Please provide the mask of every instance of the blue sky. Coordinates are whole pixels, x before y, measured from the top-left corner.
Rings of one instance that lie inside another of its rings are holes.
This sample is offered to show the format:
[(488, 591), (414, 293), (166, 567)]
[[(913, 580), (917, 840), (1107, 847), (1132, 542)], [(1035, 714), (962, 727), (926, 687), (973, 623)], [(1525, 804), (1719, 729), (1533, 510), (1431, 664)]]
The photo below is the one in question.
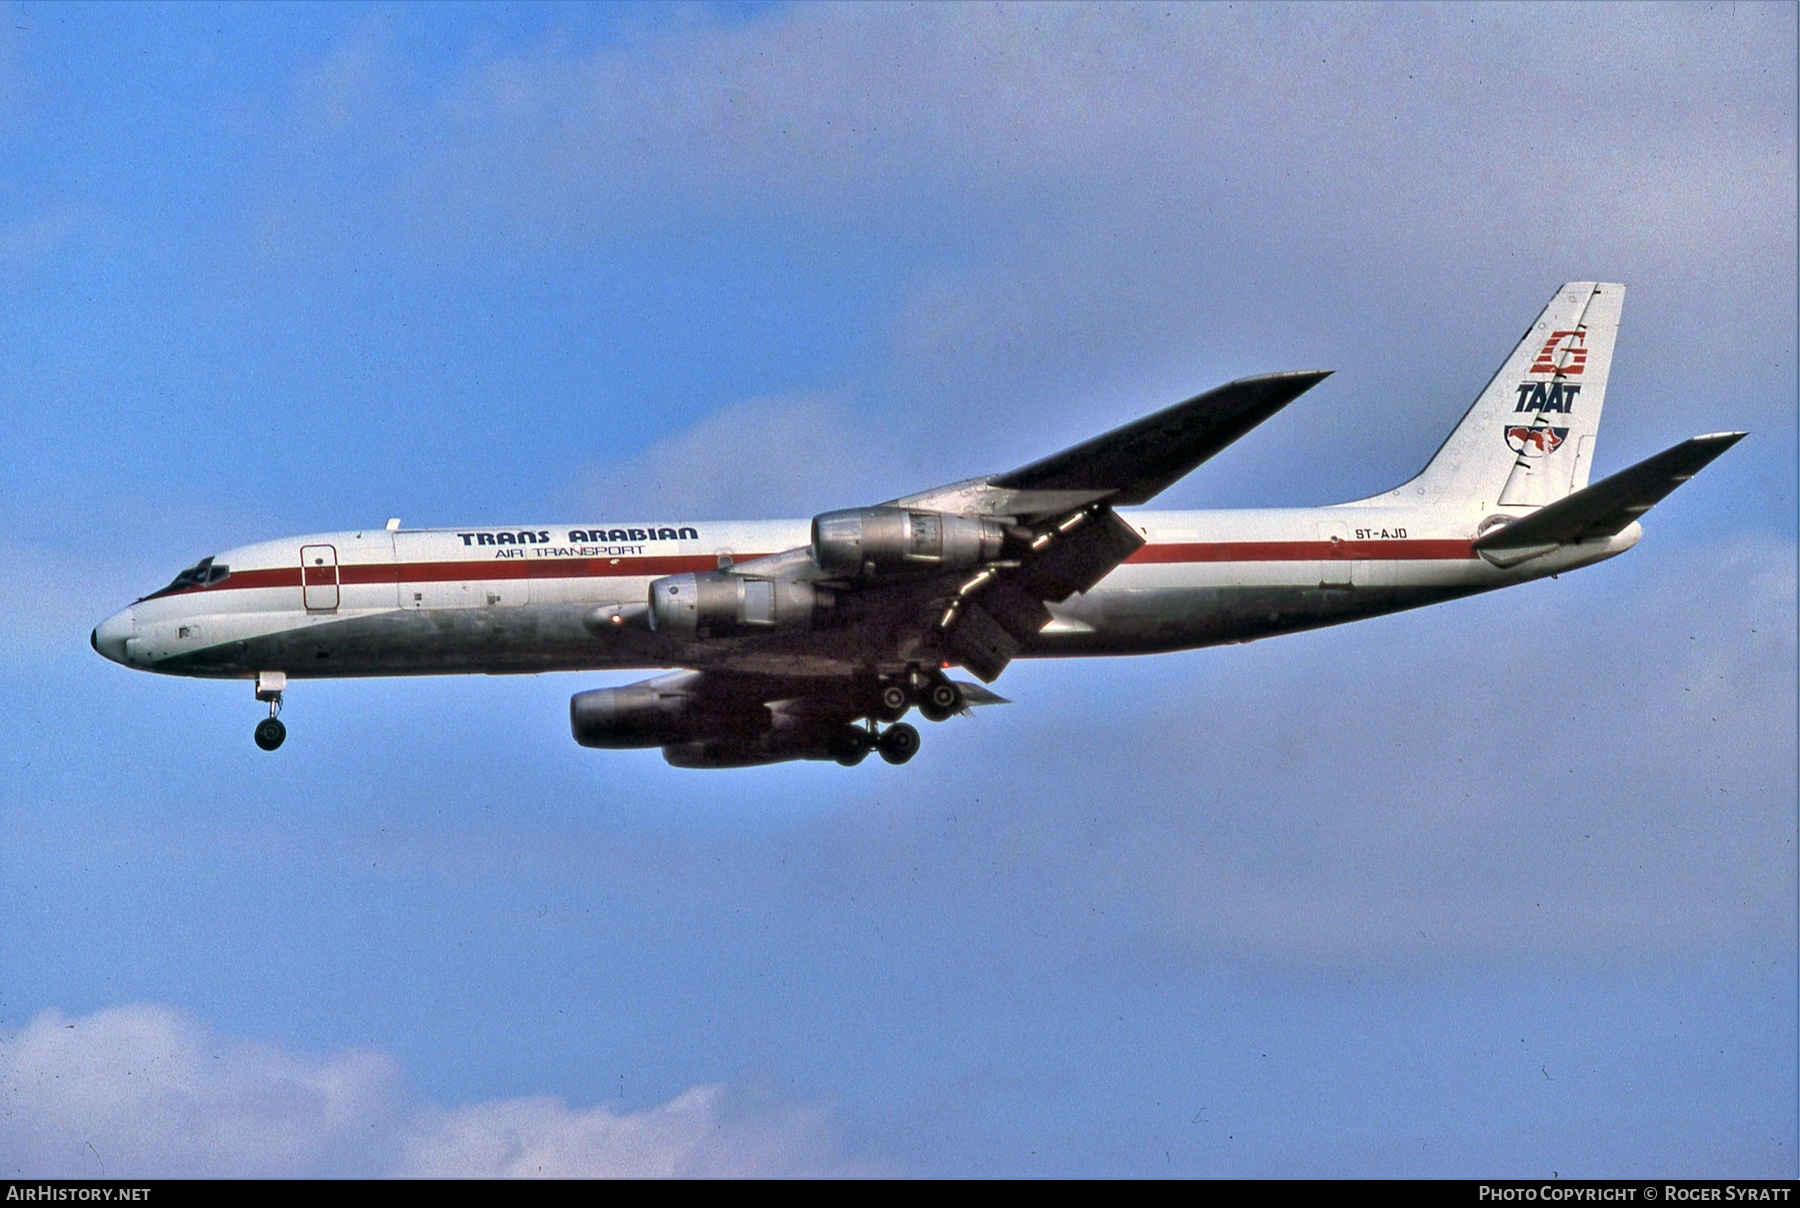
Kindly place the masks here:
[[(646, 1173), (1795, 1175), (1795, 32), (1792, 6), (1677, 7), (9, 7), (0, 13), (0, 572), (13, 607), (0, 652), (0, 1170), (22, 1174)], [(1012, 466), (1242, 373), (1322, 366), (1337, 375), (1163, 498), (1173, 506), (1311, 505), (1376, 492), (1418, 469), (1560, 281), (1614, 279), (1630, 286), (1595, 471), (1605, 474), (1697, 432), (1747, 428), (1753, 435), (1653, 513), (1630, 556), (1551, 582), (1328, 632), (1158, 658), (1013, 666), (998, 687), (1018, 703), (932, 729), (913, 764), (680, 773), (652, 753), (590, 753), (567, 738), (567, 695), (620, 676), (313, 682), (289, 694), (283, 751), (257, 752), (248, 687), (138, 676), (92, 656), (89, 627), (204, 554), (252, 539), (378, 524), (535, 523), (620, 507), (705, 518), (800, 516)]]

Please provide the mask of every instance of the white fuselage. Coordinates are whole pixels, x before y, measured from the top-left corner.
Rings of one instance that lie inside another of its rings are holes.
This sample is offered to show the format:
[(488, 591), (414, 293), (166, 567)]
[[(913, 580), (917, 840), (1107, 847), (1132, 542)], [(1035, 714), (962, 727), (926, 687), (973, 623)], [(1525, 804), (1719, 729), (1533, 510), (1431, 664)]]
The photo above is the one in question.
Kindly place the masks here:
[[(808, 544), (808, 520), (596, 527), (556, 525), (414, 531), (365, 530), (290, 538), (231, 549), (212, 559), (225, 575), (152, 594), (105, 621), (92, 636), (97, 651), (127, 666), (166, 673), (233, 678), (278, 671), (293, 678), (474, 672), (505, 673), (707, 665), (718, 645), (683, 644), (620, 615), (643, 602), (652, 579), (688, 571), (706, 571)], [(1470, 547), (1481, 517), (1456, 509), (1395, 506), (1392, 495), (1361, 503), (1314, 509), (1120, 512), (1147, 543), (1091, 590), (1051, 607), (1053, 621), (1020, 653), (1024, 656), (1145, 653), (1241, 641), (1374, 615), (1523, 582), (1612, 557), (1636, 544), (1637, 524), (1607, 540), (1565, 546), (1511, 567), (1495, 566)], [(789, 638), (771, 634), (765, 643), (773, 659), (805, 659)], [(818, 674), (843, 671), (842, 657), (816, 655)], [(730, 646), (738, 659), (754, 654), (754, 639)]]

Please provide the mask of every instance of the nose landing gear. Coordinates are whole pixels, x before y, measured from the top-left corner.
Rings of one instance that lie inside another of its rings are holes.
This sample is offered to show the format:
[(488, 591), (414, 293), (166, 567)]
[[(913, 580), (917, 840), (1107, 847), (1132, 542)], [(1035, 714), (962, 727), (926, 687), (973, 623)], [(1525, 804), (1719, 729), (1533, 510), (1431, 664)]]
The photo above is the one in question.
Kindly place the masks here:
[(274, 751), (282, 745), (286, 736), (286, 728), (278, 718), (287, 675), (281, 672), (260, 672), (257, 677), (255, 691), (256, 700), (269, 703), (269, 716), (255, 727), (254, 740), (259, 748), (265, 751)]

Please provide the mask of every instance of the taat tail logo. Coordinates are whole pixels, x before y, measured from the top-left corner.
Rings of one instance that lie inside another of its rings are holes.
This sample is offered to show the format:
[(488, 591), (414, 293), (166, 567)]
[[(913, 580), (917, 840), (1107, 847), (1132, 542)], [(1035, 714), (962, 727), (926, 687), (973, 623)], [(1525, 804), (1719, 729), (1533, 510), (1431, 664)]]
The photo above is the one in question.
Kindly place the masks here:
[[(1585, 330), (1555, 330), (1544, 344), (1527, 373), (1532, 374), (1546, 373), (1567, 376), (1579, 375), (1583, 372), (1588, 354), (1585, 344)], [(1560, 366), (1557, 362), (1557, 355), (1560, 350), (1566, 358)]]
[(1541, 457), (1555, 452), (1566, 438), (1569, 428), (1560, 428), (1518, 425), (1505, 428), (1505, 435), (1508, 446), (1515, 452), (1529, 458)]

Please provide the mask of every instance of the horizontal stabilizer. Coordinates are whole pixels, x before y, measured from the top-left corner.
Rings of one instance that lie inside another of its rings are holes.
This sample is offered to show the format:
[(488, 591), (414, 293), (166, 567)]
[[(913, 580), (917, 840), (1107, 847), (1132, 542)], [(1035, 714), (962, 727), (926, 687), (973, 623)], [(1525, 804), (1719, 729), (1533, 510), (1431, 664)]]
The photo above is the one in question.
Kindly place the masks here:
[(988, 480), (992, 486), (1017, 491), (1079, 493), (1079, 499), (1102, 498), (1116, 506), (1143, 504), (1328, 376), (1330, 371), (1299, 371), (1239, 379), (1019, 469)]
[(1617, 534), (1743, 437), (1745, 433), (1735, 432), (1697, 436), (1476, 539), (1473, 546), (1479, 552), (1519, 550), (1601, 539)]

